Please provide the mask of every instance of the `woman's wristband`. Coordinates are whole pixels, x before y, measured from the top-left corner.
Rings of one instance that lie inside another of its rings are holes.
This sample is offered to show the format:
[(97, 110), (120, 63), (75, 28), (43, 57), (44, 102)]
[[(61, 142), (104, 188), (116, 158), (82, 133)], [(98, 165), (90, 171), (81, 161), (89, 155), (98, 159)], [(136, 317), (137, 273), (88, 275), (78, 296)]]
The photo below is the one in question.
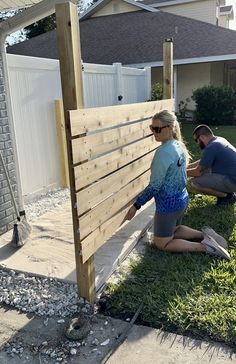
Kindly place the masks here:
[(135, 203), (132, 205), (138, 210), (142, 207), (140, 206), (139, 206)]

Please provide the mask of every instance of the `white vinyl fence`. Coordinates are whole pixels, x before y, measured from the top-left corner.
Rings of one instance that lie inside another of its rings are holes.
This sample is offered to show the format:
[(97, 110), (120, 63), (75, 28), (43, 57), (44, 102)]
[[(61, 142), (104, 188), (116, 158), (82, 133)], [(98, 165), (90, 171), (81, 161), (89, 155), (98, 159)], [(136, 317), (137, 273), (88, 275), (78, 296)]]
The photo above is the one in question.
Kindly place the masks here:
[[(25, 202), (30, 201), (49, 190), (60, 187), (61, 175), (54, 106), (54, 100), (62, 98), (61, 90), (59, 64), (57, 60), (46, 59), (7, 54), (10, 89), (11, 99), (21, 179), (22, 189)], [(151, 86), (151, 73), (149, 68), (143, 70), (124, 67), (119, 63), (111, 65), (105, 65), (83, 64), (83, 78), (85, 107), (109, 106), (117, 104), (142, 102), (149, 99)]]

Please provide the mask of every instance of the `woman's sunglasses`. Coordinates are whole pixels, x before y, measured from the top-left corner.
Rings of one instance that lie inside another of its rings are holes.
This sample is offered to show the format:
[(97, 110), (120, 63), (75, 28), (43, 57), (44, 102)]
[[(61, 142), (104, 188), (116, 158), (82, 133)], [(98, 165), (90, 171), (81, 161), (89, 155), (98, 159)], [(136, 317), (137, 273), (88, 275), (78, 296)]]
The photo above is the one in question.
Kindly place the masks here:
[(157, 133), (157, 134), (161, 133), (162, 129), (169, 127), (169, 125), (167, 125), (160, 127), (156, 127), (151, 125), (149, 126), (151, 131)]

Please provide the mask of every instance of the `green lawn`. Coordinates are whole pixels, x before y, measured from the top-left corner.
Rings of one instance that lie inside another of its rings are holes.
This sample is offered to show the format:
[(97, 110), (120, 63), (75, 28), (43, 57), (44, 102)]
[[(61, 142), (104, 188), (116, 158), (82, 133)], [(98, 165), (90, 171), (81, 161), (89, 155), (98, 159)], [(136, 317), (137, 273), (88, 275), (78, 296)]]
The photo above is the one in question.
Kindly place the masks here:
[[(230, 262), (219, 259), (214, 259), (203, 254), (177, 254), (158, 251), (151, 246), (147, 246), (146, 252), (143, 258), (132, 262), (132, 274), (127, 278), (119, 281), (119, 283), (109, 285), (105, 293), (108, 313), (115, 317), (125, 318), (130, 317), (134, 314), (141, 302), (145, 304), (138, 319), (139, 323), (173, 332), (190, 335), (196, 338), (212, 339), (218, 341), (225, 342), (236, 350), (236, 231), (235, 206), (216, 207), (214, 198), (205, 196), (201, 200), (190, 193), (191, 201), (183, 223), (195, 228), (200, 228), (204, 225), (210, 225), (229, 240), (230, 253), (232, 257)], [(236, 145), (236, 127), (218, 127), (213, 133), (226, 137), (232, 144)], [(183, 126), (183, 133), (189, 148), (195, 156), (199, 156), (199, 152), (191, 137), (193, 126)]]

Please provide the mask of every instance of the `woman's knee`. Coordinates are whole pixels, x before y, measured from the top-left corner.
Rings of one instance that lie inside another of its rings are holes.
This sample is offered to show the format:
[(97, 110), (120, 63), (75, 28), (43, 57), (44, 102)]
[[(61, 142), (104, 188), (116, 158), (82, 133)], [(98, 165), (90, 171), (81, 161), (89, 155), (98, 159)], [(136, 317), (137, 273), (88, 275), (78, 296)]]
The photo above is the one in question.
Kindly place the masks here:
[(154, 243), (155, 247), (159, 249), (160, 250), (165, 251), (167, 246), (169, 243), (173, 238), (173, 236), (169, 237), (158, 237), (154, 236)]

